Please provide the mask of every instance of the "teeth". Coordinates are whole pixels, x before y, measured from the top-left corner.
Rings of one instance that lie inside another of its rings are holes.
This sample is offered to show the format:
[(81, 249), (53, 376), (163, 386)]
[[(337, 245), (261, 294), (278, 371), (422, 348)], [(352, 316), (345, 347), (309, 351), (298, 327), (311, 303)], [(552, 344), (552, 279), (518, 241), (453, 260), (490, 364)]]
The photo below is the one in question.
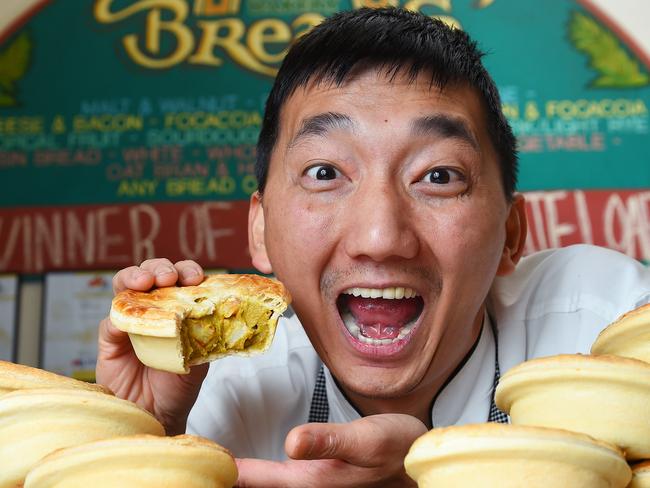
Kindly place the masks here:
[[(420, 296), (414, 289), (404, 287), (374, 288), (353, 287), (342, 292), (356, 297), (371, 298), (398, 299)], [(348, 312), (342, 314), (343, 321), (346, 327), (352, 336), (361, 342), (367, 344), (377, 346), (387, 345), (404, 339), (411, 333), (415, 325), (414, 323), (401, 328), (396, 338), (392, 339), (376, 339), (367, 337), (363, 335), (352, 314)]]
[(400, 330), (400, 331), (398, 334), (398, 339), (402, 339), (408, 335), (411, 331), (412, 330), (412, 326), (407, 326)]
[(386, 288), (388, 289), (384, 289), (382, 294), (382, 298), (389, 299), (395, 299), (396, 293), (396, 289), (394, 288)]
[(384, 289), (366, 288), (355, 287), (345, 290), (343, 293), (355, 296), (360, 296), (364, 298), (376, 298), (393, 299), (410, 298), (418, 296), (417, 292), (410, 288), (398, 287), (382, 288)]
[(368, 338), (362, 335), (359, 335), (357, 339), (361, 342), (371, 345), (378, 346), (383, 345), (387, 345), (397, 341), (396, 340), (388, 339), (378, 339)]
[(350, 333), (356, 338), (358, 338), (360, 334), (360, 329), (354, 322), (352, 318), (352, 322), (349, 326), (346, 322), (346, 325)]
[(361, 332), (360, 328), (356, 323), (351, 313), (344, 313), (342, 317), (344, 324), (352, 336), (363, 343), (376, 346), (387, 345), (402, 340), (409, 335), (415, 326), (414, 322), (411, 324), (402, 328), (401, 329), (398, 335), (395, 339), (375, 339), (364, 336)]

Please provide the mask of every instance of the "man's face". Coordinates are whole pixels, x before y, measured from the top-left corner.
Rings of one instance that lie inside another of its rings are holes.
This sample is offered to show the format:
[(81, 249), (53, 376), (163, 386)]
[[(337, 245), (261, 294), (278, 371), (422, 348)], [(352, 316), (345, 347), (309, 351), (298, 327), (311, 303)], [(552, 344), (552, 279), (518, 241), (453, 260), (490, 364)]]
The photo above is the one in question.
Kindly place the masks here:
[(323, 84), (300, 89), (287, 100), (281, 115), (280, 132), (272, 157), (262, 204), (254, 197), (251, 215), (252, 252), (254, 264), (263, 271), (273, 271), (293, 295), (293, 306), (317, 352), (349, 395), (366, 398), (403, 398), (440, 385), (462, 359), (478, 336), (483, 313), (483, 302), (496, 273), (503, 267), (507, 220), (511, 209), (505, 198), (496, 156), (488, 135), (479, 97), (469, 88), (455, 86), (441, 90), (430, 86), (427, 74), (410, 83), (399, 76), (390, 81), (383, 72), (369, 71), (340, 87)]

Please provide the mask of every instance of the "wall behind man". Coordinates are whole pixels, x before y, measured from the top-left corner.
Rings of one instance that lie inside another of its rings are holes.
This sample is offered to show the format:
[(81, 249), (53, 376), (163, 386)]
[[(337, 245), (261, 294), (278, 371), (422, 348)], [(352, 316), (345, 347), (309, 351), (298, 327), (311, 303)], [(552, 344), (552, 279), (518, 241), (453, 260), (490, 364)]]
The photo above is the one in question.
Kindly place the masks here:
[[(594, 0), (535, 2), (511, 0), (302, 0), (279, 2), (267, 0), (175, 0), (165, 2), (106, 0), (78, 3), (61, 0), (5, 0), (0, 3), (0, 270), (22, 275), (18, 361), (39, 364), (44, 274), (56, 271), (115, 270), (153, 256), (195, 259), (208, 268), (250, 269), (246, 243), (247, 199), (256, 187), (252, 169), (265, 96), (289, 43), (333, 12), (363, 6), (400, 5), (439, 17), (468, 31), (488, 53), (485, 62), (501, 90), (505, 112), (518, 136), (521, 156), (520, 189), (527, 192), (531, 230), (526, 252), (584, 242), (608, 246), (645, 261), (650, 261), (650, 150), (647, 143), (650, 99), (650, 36), (642, 20), (650, 15), (650, 4), (642, 0)], [(99, 283), (94, 275), (87, 283)]]

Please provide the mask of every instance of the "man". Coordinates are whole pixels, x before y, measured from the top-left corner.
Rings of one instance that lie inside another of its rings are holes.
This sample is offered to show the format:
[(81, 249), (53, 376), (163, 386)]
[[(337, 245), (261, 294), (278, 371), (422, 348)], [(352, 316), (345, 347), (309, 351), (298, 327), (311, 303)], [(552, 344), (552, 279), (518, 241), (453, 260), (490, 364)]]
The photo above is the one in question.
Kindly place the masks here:
[[(599, 330), (621, 313), (649, 299), (650, 275), (641, 265), (618, 254), (585, 246), (536, 255), (518, 266), (527, 232), (523, 196), (515, 194), (516, 168), (515, 139), (501, 111), (496, 87), (480, 62), (481, 54), (465, 34), (421, 15), (400, 10), (363, 10), (338, 14), (306, 34), (288, 53), (269, 97), (258, 147), (257, 173), (260, 190), (252, 196), (249, 218), (249, 246), (254, 266), (263, 273), (274, 273), (290, 290), (296, 315), (280, 324), (271, 352), (256, 358), (229, 358), (214, 362), (204, 383), (207, 367), (195, 367), (187, 377), (150, 370), (136, 360), (127, 337), (104, 320), (100, 332), (97, 380), (153, 412), (173, 435), (187, 430), (215, 439), (239, 456), (240, 486), (410, 486), (401, 463), (412, 441), (431, 427), (503, 419), (493, 406), (493, 389), (499, 373), (530, 357), (561, 352), (586, 352)], [(121, 271), (114, 278), (114, 291), (199, 283), (204, 275), (197, 263), (155, 259)]]

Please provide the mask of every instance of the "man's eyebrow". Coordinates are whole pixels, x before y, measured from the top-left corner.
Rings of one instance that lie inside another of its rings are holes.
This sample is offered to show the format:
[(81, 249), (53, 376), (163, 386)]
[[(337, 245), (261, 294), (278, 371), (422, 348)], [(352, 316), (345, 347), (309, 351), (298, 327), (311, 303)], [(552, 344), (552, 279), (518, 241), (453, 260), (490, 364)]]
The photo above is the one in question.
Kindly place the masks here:
[(336, 112), (325, 112), (307, 118), (303, 120), (299, 129), (294, 137), (292, 138), (287, 147), (289, 148), (295, 145), (302, 139), (312, 136), (322, 136), (332, 130), (342, 130), (353, 131), (356, 126), (353, 120), (347, 115)]
[(444, 138), (456, 138), (464, 141), (470, 144), (474, 149), (479, 150), (479, 144), (474, 134), (465, 121), (459, 118), (443, 114), (436, 114), (417, 118), (411, 122), (411, 132), (416, 135), (426, 136), (427, 135), (432, 135)]

